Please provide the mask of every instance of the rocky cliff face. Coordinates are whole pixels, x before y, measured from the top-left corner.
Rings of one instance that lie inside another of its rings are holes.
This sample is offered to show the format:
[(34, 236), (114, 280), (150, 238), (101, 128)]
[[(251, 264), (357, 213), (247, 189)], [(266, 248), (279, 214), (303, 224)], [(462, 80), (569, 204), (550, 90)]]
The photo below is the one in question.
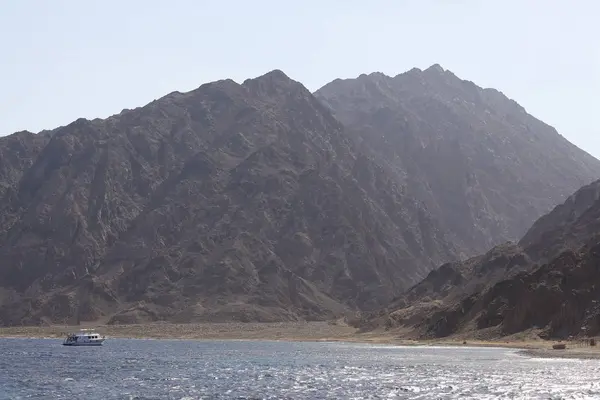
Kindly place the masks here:
[(18, 134), (0, 139), (2, 185), (0, 240), (0, 324), (14, 324), (109, 319), (113, 323), (155, 320), (188, 321), (320, 319), (334, 317), (352, 309), (371, 309), (382, 305), (437, 264), (456, 257), (454, 245), (427, 210), (405, 193), (401, 185), (372, 159), (357, 150), (341, 124), (303, 86), (276, 70), (241, 85), (228, 80), (207, 84), (189, 93), (174, 93), (138, 109), (126, 111), (105, 120), (79, 120), (45, 135)]
[(551, 212), (538, 220), (518, 244), (508, 244), (496, 247), (485, 255), (462, 262), (446, 264), (430, 273), (427, 278), (412, 288), (393, 303), (390, 312), (380, 312), (364, 319), (363, 324), (373, 327), (384, 325), (388, 327), (403, 326), (412, 328), (416, 337), (441, 337), (456, 334), (499, 336), (535, 329), (544, 337), (555, 338), (583, 335), (595, 335), (600, 333), (600, 311), (597, 285), (600, 248), (600, 198), (599, 194), (600, 180), (582, 188)]
[(519, 239), (533, 222), (580, 187), (600, 177), (598, 162), (560, 136), (553, 128), (534, 118), (515, 102), (494, 89), (482, 89), (471, 82), (460, 79), (437, 64), (423, 71), (418, 68), (392, 78), (379, 73), (361, 76), (356, 79), (336, 80), (317, 91), (316, 96), (333, 111), (335, 116), (346, 125), (367, 152), (375, 157), (406, 186), (408, 194), (423, 202), (433, 215), (438, 216), (443, 227), (452, 233), (464, 256), (479, 254), (498, 244)]

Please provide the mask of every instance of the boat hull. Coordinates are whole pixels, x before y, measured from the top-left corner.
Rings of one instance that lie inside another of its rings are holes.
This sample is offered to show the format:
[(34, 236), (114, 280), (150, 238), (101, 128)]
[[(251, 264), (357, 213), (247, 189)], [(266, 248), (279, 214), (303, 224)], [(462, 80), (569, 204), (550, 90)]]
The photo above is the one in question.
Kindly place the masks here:
[(102, 346), (103, 344), (103, 342), (91, 342), (87, 343), (63, 343), (64, 346)]

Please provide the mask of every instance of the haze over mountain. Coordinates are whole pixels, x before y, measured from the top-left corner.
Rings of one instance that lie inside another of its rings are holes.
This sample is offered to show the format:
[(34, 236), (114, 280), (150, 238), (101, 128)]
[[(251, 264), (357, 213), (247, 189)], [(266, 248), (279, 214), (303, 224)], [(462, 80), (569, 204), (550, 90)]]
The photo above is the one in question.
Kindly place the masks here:
[(377, 73), (348, 81), (335, 81), (316, 92), (316, 96), (278, 70), (240, 84), (227, 80), (210, 83), (188, 93), (174, 92), (145, 106), (102, 120), (78, 120), (67, 126), (37, 134), (20, 132), (0, 140), (0, 325), (109, 320), (112, 324), (161, 320), (185, 322), (193, 321), (327, 319), (356, 310), (373, 310), (383, 306), (438, 265), (471, 255), (507, 239), (516, 239), (536, 219), (578, 187), (600, 176), (600, 163), (496, 91), (481, 89), (435, 66), (425, 71), (412, 70), (393, 79)]
[(482, 89), (471, 82), (463, 80), (436, 64), (425, 70), (414, 69), (392, 78), (380, 73), (362, 75), (356, 79), (336, 80), (317, 91), (315, 95), (330, 108), (367, 153), (376, 159), (405, 186), (408, 194), (422, 201), (431, 212), (438, 217), (444, 228), (453, 234), (453, 241), (458, 244), (464, 255), (474, 255), (504, 241), (519, 239), (535, 220), (576, 190), (599, 176), (597, 160), (570, 143), (553, 128), (536, 119), (514, 101), (493, 89)]

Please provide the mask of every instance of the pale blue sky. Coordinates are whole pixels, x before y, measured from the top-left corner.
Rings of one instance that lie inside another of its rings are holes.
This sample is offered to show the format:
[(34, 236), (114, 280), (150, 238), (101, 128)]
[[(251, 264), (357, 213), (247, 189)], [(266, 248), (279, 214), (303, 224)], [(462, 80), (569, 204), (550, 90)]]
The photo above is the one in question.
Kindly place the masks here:
[(348, 78), (375, 71), (395, 75), (414, 67), (425, 68), (435, 63), (482, 86), (497, 88), (520, 103), (531, 113), (554, 126), (568, 139), (600, 158), (600, 132), (595, 115), (600, 108), (598, 93), (600, 89), (600, 2), (593, 0), (501, 0), (410, 1), (394, 0), (249, 1), (155, 0), (88, 1), (74, 0), (0, 0), (0, 135), (26, 129), (36, 132), (66, 124), (78, 118), (106, 117), (127, 108), (140, 106), (175, 90), (188, 91), (206, 82), (229, 77), (239, 82), (277, 68), (314, 90), (337, 77)]

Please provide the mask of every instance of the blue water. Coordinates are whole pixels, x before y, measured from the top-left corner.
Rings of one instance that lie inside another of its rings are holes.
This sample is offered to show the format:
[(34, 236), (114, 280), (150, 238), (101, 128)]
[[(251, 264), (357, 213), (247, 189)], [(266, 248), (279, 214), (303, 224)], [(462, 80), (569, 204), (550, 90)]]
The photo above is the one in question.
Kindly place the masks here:
[(547, 360), (527, 358), (507, 349), (467, 348), (400, 347), (334, 343), (302, 343), (230, 341), (108, 340), (104, 346), (95, 348), (61, 346), (58, 340), (0, 339), (0, 399), (297, 399), (447, 399), (530, 398), (559, 399), (600, 398), (600, 360)]

